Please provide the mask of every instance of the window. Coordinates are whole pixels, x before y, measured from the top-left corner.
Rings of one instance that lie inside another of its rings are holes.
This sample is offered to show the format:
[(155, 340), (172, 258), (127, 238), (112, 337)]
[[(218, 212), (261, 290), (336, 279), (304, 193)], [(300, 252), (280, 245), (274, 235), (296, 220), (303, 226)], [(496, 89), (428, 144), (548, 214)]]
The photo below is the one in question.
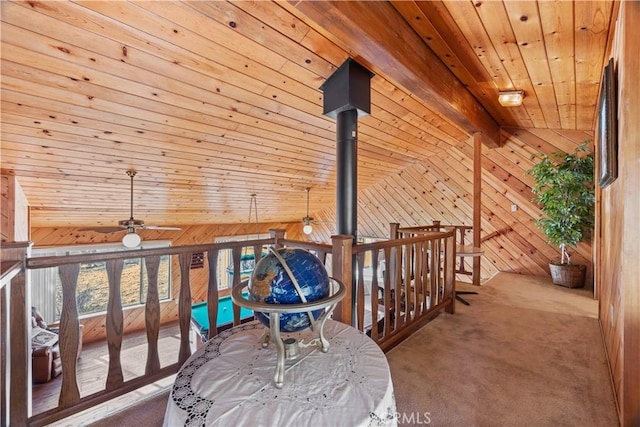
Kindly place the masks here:
[[(219, 290), (232, 288), (233, 282), (233, 258), (231, 249), (219, 250), (218, 261), (218, 267), (217, 276), (219, 281), (218, 288)], [(240, 268), (241, 270), (241, 281), (248, 279), (252, 272), (255, 265), (255, 258), (253, 246), (243, 248), (241, 258)], [(261, 235), (241, 235), (237, 236), (231, 236), (216, 238), (215, 242), (218, 243), (237, 241), (260, 239)], [(265, 254), (263, 247), (263, 257)]]
[[(109, 286), (106, 268), (106, 262), (81, 263), (78, 280), (77, 293), (77, 301), (79, 316), (106, 311), (108, 302)], [(32, 270), (32, 305), (38, 307), (46, 322), (59, 321), (62, 305), (62, 287), (57, 268)], [(147, 296), (148, 280), (144, 258), (125, 259), (121, 280), (121, 298), (123, 307), (144, 304)], [(98, 245), (82, 245), (51, 248), (34, 248), (32, 252), (33, 256), (44, 256), (97, 253), (124, 250), (121, 244), (102, 244)], [(171, 269), (171, 260), (169, 255), (161, 256), (158, 277), (158, 291), (160, 300), (170, 299)], [(172, 244), (168, 241), (146, 241), (142, 244), (145, 249), (152, 248), (167, 247)]]

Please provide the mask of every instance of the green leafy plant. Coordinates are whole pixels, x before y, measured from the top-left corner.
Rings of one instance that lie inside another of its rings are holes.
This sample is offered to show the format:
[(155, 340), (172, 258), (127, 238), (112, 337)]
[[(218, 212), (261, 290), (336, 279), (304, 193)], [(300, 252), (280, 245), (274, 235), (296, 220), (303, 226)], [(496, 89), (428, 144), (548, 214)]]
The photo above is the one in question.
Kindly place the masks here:
[(573, 153), (555, 152), (549, 156), (545, 155), (540, 157), (540, 161), (531, 168), (527, 173), (533, 177), (535, 183), (532, 189), (535, 196), (534, 202), (540, 203), (543, 216), (536, 220), (536, 224), (546, 236), (550, 243), (560, 248), (561, 252), (561, 259), (560, 264), (571, 264), (570, 257), (567, 247), (574, 246), (590, 237), (594, 224), (594, 207), (595, 203), (594, 184), (594, 158), (589, 146), (589, 141), (585, 141), (577, 147)]

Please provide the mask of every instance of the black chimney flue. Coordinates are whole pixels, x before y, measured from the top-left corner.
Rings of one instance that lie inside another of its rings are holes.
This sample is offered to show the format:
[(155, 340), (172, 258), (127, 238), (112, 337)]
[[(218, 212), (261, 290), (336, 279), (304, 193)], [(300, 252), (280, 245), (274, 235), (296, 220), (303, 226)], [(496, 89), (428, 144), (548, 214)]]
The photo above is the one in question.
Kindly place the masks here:
[(334, 72), (320, 88), (324, 93), (323, 103), (324, 109), (323, 114), (336, 119), (336, 160), (337, 164), (336, 189), (336, 233), (344, 235), (351, 235), (354, 239), (354, 245), (357, 232), (357, 123), (359, 117), (370, 115), (370, 79), (374, 76), (371, 72), (353, 60), (349, 58)]

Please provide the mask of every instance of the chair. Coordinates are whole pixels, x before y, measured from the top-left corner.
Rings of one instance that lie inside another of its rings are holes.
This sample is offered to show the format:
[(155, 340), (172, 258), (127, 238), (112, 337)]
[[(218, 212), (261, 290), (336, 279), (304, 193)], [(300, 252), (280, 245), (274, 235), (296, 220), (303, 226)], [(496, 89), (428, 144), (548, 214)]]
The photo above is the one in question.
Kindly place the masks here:
[[(32, 337), (32, 379), (34, 383), (45, 383), (62, 374), (62, 364), (57, 336), (59, 331), (58, 329), (49, 329), (42, 316), (35, 307), (32, 307), (32, 319), (34, 330)], [(76, 358), (80, 357), (82, 350), (82, 332), (85, 325), (79, 324), (79, 336), (78, 349)], [(33, 340), (39, 334), (46, 335), (43, 340)]]
[(45, 383), (58, 376), (62, 373), (62, 365), (60, 357), (59, 348), (57, 343), (52, 346), (47, 346), (33, 347), (32, 352), (32, 379), (34, 383)]

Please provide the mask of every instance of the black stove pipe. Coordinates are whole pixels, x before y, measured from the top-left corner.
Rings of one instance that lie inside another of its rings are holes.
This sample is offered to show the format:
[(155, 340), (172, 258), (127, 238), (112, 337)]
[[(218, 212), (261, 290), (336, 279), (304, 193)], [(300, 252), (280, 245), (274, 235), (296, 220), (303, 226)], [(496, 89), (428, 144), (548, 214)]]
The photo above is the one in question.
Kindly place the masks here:
[(350, 109), (339, 112), (336, 118), (336, 139), (337, 145), (336, 150), (337, 174), (336, 179), (337, 183), (336, 188), (336, 205), (337, 233), (341, 235), (350, 235), (354, 237), (354, 245), (357, 234), (357, 123), (358, 115), (356, 109)]

